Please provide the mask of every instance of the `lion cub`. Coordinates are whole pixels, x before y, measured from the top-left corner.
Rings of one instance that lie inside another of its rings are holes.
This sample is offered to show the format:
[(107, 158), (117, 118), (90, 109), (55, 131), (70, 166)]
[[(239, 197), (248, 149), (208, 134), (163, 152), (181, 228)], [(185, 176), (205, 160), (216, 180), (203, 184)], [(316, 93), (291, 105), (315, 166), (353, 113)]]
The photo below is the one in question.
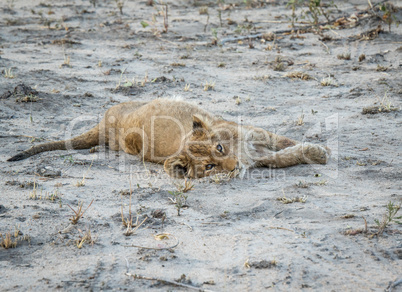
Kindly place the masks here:
[(87, 149), (103, 143), (113, 150), (122, 150), (129, 154), (140, 155), (147, 161), (158, 163), (164, 163), (164, 169), (171, 177), (182, 178), (186, 177), (198, 178), (224, 172), (229, 173), (241, 171), (254, 167), (267, 167), (280, 168), (305, 163), (313, 163), (326, 164), (329, 158), (329, 150), (319, 145), (307, 143), (301, 143), (256, 127), (239, 125), (233, 122), (225, 121), (192, 104), (182, 101), (163, 99), (158, 99), (147, 103), (143, 102), (127, 102), (114, 106), (108, 110), (100, 123), (86, 133), (69, 140), (46, 143), (35, 146), (12, 157), (7, 161), (17, 161), (45, 151), (76, 149)]

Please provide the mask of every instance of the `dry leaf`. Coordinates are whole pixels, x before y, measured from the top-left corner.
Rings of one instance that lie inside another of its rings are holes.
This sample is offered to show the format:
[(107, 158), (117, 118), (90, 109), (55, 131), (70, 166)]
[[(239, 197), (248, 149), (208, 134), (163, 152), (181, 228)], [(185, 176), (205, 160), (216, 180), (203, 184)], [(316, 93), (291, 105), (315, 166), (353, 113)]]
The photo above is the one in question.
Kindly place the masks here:
[(171, 234), (167, 233), (160, 233), (162, 234), (158, 234), (154, 235), (155, 240), (156, 240), (160, 241), (165, 239), (169, 239), (169, 235)]

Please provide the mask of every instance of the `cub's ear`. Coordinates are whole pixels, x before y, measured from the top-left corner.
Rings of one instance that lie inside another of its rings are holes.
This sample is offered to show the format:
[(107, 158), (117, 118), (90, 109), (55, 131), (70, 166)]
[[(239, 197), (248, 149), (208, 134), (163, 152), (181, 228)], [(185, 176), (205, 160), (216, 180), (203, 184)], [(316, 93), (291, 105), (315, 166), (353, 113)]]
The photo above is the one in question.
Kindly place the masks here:
[(199, 115), (194, 115), (193, 118), (193, 134), (197, 136), (204, 136), (210, 129), (210, 122), (205, 118)]
[(164, 169), (171, 177), (178, 178), (184, 178), (190, 176), (192, 172), (190, 164), (189, 165), (190, 159), (185, 155), (180, 155), (173, 157), (166, 160), (164, 164)]
[(201, 116), (199, 115), (194, 115), (193, 118), (193, 131), (202, 130), (202, 129), (207, 130), (209, 130), (209, 125), (208, 121)]

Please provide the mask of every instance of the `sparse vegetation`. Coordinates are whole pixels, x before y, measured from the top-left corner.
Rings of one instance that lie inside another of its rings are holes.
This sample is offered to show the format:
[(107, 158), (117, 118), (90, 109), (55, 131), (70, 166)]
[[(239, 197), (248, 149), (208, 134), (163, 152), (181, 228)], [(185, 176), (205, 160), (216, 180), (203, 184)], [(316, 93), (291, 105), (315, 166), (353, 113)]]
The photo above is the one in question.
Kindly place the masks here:
[(283, 62), (282, 57), (278, 56), (275, 59), (274, 63), (273, 61), (273, 70), (276, 71), (284, 71), (286, 67), (285, 63)]
[(18, 243), (18, 241), (15, 237), (14, 241), (12, 238), (12, 234), (10, 233), (6, 233), (4, 237), (0, 232), (0, 235), (1, 239), (0, 246), (6, 249), (12, 248), (16, 248)]
[(248, 258), (244, 264), (244, 267), (248, 269), (252, 268), (259, 269), (270, 269), (275, 267), (279, 264), (278, 263), (275, 259), (273, 260), (267, 261), (269, 260), (263, 260), (252, 262), (248, 261), (250, 260)]
[(120, 14), (123, 15), (123, 10), (125, 2), (125, 0), (115, 0), (116, 5), (119, 10)]
[(351, 54), (349, 53), (341, 53), (343, 54), (338, 54), (337, 57), (338, 59), (343, 60), (350, 60), (351, 58)]
[(335, 81), (331, 76), (329, 76), (327, 77), (322, 79), (320, 83), (323, 86), (332, 86), (337, 87), (338, 85)]
[(379, 104), (380, 104), (379, 109), (379, 111), (391, 111), (392, 107), (393, 109), (394, 107), (388, 96), (387, 92), (385, 92), (384, 95), (385, 96), (381, 98), (377, 96)]
[(304, 0), (291, 0), (287, 2), (286, 7), (286, 8), (290, 7), (292, 9), (291, 20), (291, 25), (294, 29), (295, 25), (295, 21), (296, 23), (298, 20), (298, 16), (296, 14), (296, 10), (298, 6), (302, 4)]
[(126, 236), (130, 236), (134, 234), (139, 228), (148, 218), (147, 215), (140, 224), (139, 219), (139, 215), (137, 214), (135, 223), (133, 223), (132, 206), (132, 195), (131, 180), (130, 182), (130, 189), (129, 194), (130, 192), (129, 203), (129, 213), (127, 218), (125, 218), (123, 210), (123, 204), (121, 207), (121, 217), (123, 226), (127, 229), (122, 233)]
[(226, 210), (227, 211), (224, 211), (221, 215), (220, 213), (220, 217), (224, 219), (228, 219), (230, 214), (230, 212)]
[(92, 204), (94, 200), (95, 199), (93, 199), (86, 209), (83, 212), (83, 202), (80, 202), (79, 201), (77, 210), (74, 210), (71, 206), (67, 204), (67, 205), (74, 213), (70, 219), (69, 217), (69, 219), (73, 225), (76, 225), (80, 219), (81, 219), (84, 214), (89, 208)]
[(75, 163), (75, 161), (72, 155), (69, 155), (65, 156), (61, 156), (61, 158), (64, 158), (64, 161), (62, 162), (67, 163), (65, 162), (72, 164), (70, 165), (74, 165)]
[(15, 0), (7, 0), (7, 5), (8, 9), (13, 10), (15, 5)]
[(185, 93), (186, 92), (190, 91), (190, 84), (186, 84), (184, 88)]
[(390, 100), (386, 91), (383, 98), (377, 96), (377, 102), (374, 103), (379, 105), (364, 107), (362, 111), (362, 114), (370, 114), (387, 113), (400, 110), (398, 109), (400, 108), (395, 107)]
[(88, 174), (88, 173), (90, 170), (93, 164), (93, 159), (92, 161), (86, 172), (83, 175), (83, 176), (82, 180), (78, 181), (77, 180), (76, 186), (79, 187), (85, 186), (85, 183), (86, 177)]
[(186, 193), (193, 189), (194, 187), (194, 185), (191, 180), (185, 179), (183, 184), (175, 184), (176, 187), (179, 192)]
[(277, 200), (284, 204), (289, 204), (297, 202), (301, 203), (305, 203), (307, 200), (307, 196), (298, 197), (288, 198), (284, 195), (283, 197), (279, 197), (275, 200)]
[[(297, 22), (299, 18), (296, 13), (297, 8), (301, 7), (302, 9), (300, 14), (300, 18), (309, 20), (309, 22), (317, 28), (319, 28), (320, 22), (320, 17), (322, 16), (329, 22), (332, 9), (337, 9), (337, 7), (334, 3), (334, 1), (328, 1), (328, 3), (324, 3), (324, 1), (318, 0), (291, 0), (287, 2), (286, 7), (292, 9), (292, 13), (290, 18), (292, 27), (295, 27), (295, 22)], [(308, 8), (305, 11), (304, 7)]]
[(125, 69), (121, 71), (119, 80), (117, 84), (116, 85), (115, 90), (119, 89), (120, 88), (123, 75), (126, 69)]
[(15, 101), (18, 102), (25, 102), (23, 103), (30, 102), (37, 102), (38, 98), (38, 96), (33, 94), (29, 94), (24, 96), (18, 97), (17, 97)]
[(394, 22), (398, 28), (400, 22), (397, 18), (395, 14), (396, 13), (398, 12), (398, 8), (395, 6), (389, 1), (384, 3), (383, 3), (379, 6), (379, 10), (384, 14), (382, 16), (378, 16), (388, 25), (389, 31), (391, 31), (391, 26)]
[[(370, 231), (368, 227), (367, 220), (363, 217), (365, 228), (351, 229), (345, 231), (345, 235), (349, 235), (366, 234), (371, 238), (377, 236), (377, 237), (383, 234), (390, 224), (394, 223), (398, 224), (402, 224), (401, 220), (402, 216), (396, 216), (398, 212), (401, 208), (401, 204), (398, 205), (390, 201), (386, 206), (386, 211), (382, 218), (383, 219), (374, 219), (376, 226), (377, 232)], [(347, 215), (342, 218), (353, 218), (354, 216), (350, 217)]]
[(388, 70), (389, 68), (385, 66), (379, 65), (378, 63), (376, 70), (376, 71), (381, 72), (389, 71)]
[(35, 180), (21, 181), (23, 182), (21, 182), (17, 180), (10, 180), (12, 181), (7, 181), (6, 180), (5, 185), (16, 186), (18, 186), (20, 188), (34, 188), (35, 185), (37, 185)]
[(173, 63), (171, 64), (170, 65), (170, 66), (175, 67), (183, 67), (187, 66), (183, 63)]
[(173, 196), (174, 197), (169, 197), (170, 201), (174, 204), (177, 210), (178, 216), (180, 216), (180, 213), (181, 209), (188, 206), (186, 201), (187, 201), (188, 196), (183, 194), (188, 192), (193, 189), (194, 185), (190, 182), (192, 181), (186, 179), (183, 184), (175, 184), (177, 191), (168, 191), (169, 194)]
[[(168, 31), (169, 24), (168, 23), (168, 5), (163, 3), (161, 0), (159, 3), (155, 3), (153, 6), (156, 11), (157, 12), (153, 13), (151, 17), (153, 19), (150, 21), (146, 21), (144, 20), (140, 22), (143, 28), (150, 26), (152, 32), (156, 37), (160, 37), (162, 32), (163, 33), (167, 33)], [(161, 15), (163, 16), (163, 27), (161, 30), (160, 26), (161, 26), (156, 18)]]
[(79, 238), (76, 241), (76, 245), (78, 249), (81, 249), (84, 245), (85, 244), (89, 244), (92, 246), (95, 244), (96, 238), (93, 237), (91, 233), (91, 231), (89, 228), (84, 232), (83, 232), (80, 230), (79, 229), (80, 234)]
[(15, 225), (14, 230), (14, 232), (9, 232), (4, 234), (0, 233), (0, 247), (2, 247), (5, 249), (16, 248), (18, 244), (18, 242), (26, 241), (30, 244), (31, 237), (28, 235), (23, 235), (21, 231), (19, 230), (20, 226), (20, 225)]
[(286, 77), (294, 79), (309, 80), (315, 79), (314, 78), (310, 76), (310, 75), (306, 73), (300, 72), (294, 71), (296, 72), (290, 72), (284, 75)]
[(70, 60), (70, 56), (69, 56), (65, 54), (64, 55), (64, 59), (63, 64), (60, 65), (60, 68), (67, 67), (71, 67)]
[(214, 90), (215, 86), (215, 82), (209, 82), (207, 80), (204, 86), (204, 91)]
[(302, 109), (301, 115), (298, 117), (298, 119), (296, 123), (297, 126), (301, 126), (304, 125), (304, 118), (305, 116)]
[[(149, 81), (148, 72), (146, 72), (143, 78), (139, 78), (138, 80), (138, 82), (136, 77), (134, 77), (130, 80), (126, 78), (123, 84), (121, 84), (122, 78), (122, 76), (125, 71), (125, 69), (124, 69), (120, 76), (119, 81), (114, 89), (117, 90), (121, 88), (130, 88), (138, 86), (139, 87), (144, 87)], [(152, 83), (158, 80), (157, 79), (156, 77), (155, 79), (151, 81)]]
[(169, 198), (174, 205), (175, 203), (175, 206), (177, 210), (177, 215), (180, 216), (181, 214), (181, 209), (187, 207), (187, 200), (188, 196), (179, 191), (168, 191), (170, 195), (174, 196)]
[(208, 8), (207, 6), (203, 6), (199, 8), (199, 14), (202, 15), (207, 15), (208, 13)]
[[(311, 20), (312, 24), (314, 24), (317, 28), (319, 25), (319, 18), (320, 16), (324, 16), (329, 23), (330, 19), (329, 17), (331, 12), (328, 8), (327, 10), (324, 9), (324, 5), (322, 1), (320, 0), (308, 0), (308, 5), (309, 13), (304, 12), (304, 15)], [(333, 1), (330, 1), (327, 5), (329, 9), (332, 7), (337, 8)]]
[(381, 235), (388, 226), (390, 223), (394, 222), (398, 224), (402, 224), (401, 220), (402, 216), (395, 217), (397, 216), (396, 215), (400, 209), (402, 205), (397, 205), (392, 202), (389, 202), (386, 206), (386, 211), (382, 219), (376, 219), (374, 220), (377, 225), (378, 231), (374, 234), (377, 236)]
[(35, 200), (39, 198), (41, 196), (38, 196), (38, 193), (36, 181), (33, 181), (33, 189), (29, 194), (29, 198)]
[(42, 190), (41, 190), (39, 195), (38, 192), (36, 184), (34, 184), (34, 188), (29, 194), (29, 199), (34, 200), (48, 200), (52, 202), (59, 201), (61, 201), (61, 193), (57, 190), (51, 193), (46, 192), (46, 193), (42, 195)]
[(355, 217), (355, 215), (353, 214), (347, 214), (343, 216), (341, 216), (341, 218), (346, 219), (356, 218)]
[[(213, 37), (212, 42), (213, 45), (217, 45), (218, 41), (218, 30), (214, 28), (212, 28), (211, 31)], [(208, 18), (209, 20), (209, 15)]]
[(11, 79), (15, 78), (15, 76), (12, 72), (12, 68), (8, 68), (7, 70), (7, 68), (2, 71), (4, 72), (3, 75), (4, 77), (10, 79)]
[(328, 181), (327, 183), (327, 180), (321, 180), (319, 181), (314, 183), (314, 185), (320, 186), (327, 185)]
[(254, 80), (265, 81), (270, 79), (271, 77), (268, 75), (262, 75), (258, 76), (254, 76), (253, 78)]
[(299, 181), (295, 186), (299, 188), (308, 188), (310, 184), (305, 181)]

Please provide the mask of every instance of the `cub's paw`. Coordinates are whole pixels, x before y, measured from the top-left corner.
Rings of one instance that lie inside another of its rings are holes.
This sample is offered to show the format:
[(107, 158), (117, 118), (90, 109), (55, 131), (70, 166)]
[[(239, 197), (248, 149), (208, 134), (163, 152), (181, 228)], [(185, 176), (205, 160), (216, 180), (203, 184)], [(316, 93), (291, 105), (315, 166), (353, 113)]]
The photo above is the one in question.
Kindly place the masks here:
[(330, 149), (316, 144), (306, 143), (305, 142), (302, 146), (302, 151), (304, 162), (308, 164), (325, 164), (328, 162), (330, 155)]

